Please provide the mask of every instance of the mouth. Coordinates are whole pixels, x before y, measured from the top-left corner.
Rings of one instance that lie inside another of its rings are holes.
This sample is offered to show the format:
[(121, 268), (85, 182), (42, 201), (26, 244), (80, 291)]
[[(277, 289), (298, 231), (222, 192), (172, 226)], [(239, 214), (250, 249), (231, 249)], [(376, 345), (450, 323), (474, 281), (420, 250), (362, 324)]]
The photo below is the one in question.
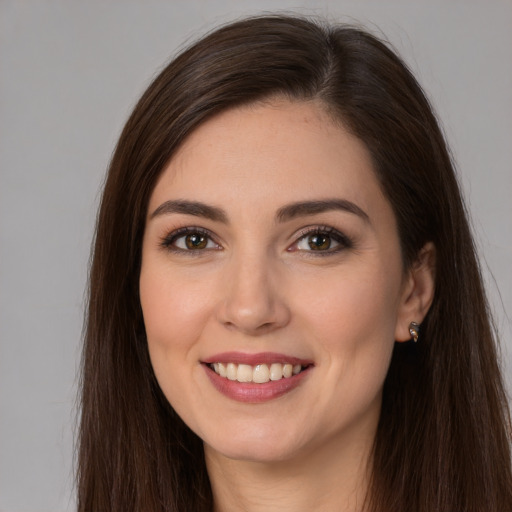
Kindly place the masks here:
[(311, 365), (306, 365), (287, 363), (281, 363), (275, 362), (270, 364), (260, 363), (255, 365), (243, 364), (239, 364), (232, 362), (226, 363), (220, 362), (208, 363), (209, 368), (222, 378), (241, 383), (249, 383), (264, 384), (273, 381), (279, 381), (297, 375), (307, 369)]
[(283, 396), (300, 386), (314, 366), (313, 362), (284, 354), (272, 353), (248, 354), (237, 352), (228, 352), (213, 356), (202, 363), (208, 377), (215, 388), (227, 397), (233, 400), (249, 403), (262, 403)]

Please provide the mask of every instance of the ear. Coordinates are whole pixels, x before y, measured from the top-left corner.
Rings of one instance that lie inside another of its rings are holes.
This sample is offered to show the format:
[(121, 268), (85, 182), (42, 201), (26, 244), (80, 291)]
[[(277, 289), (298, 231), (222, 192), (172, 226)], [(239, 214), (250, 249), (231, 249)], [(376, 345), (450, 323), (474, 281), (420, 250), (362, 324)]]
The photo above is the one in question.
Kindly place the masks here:
[(397, 321), (395, 329), (395, 340), (399, 342), (409, 341), (411, 338), (409, 331), (409, 326), (410, 322), (415, 322), (421, 324), (427, 313), (432, 303), (435, 290), (435, 266), (436, 260), (435, 247), (433, 243), (428, 242), (420, 251), (416, 260), (411, 266), (404, 278), (402, 292), (397, 317)]

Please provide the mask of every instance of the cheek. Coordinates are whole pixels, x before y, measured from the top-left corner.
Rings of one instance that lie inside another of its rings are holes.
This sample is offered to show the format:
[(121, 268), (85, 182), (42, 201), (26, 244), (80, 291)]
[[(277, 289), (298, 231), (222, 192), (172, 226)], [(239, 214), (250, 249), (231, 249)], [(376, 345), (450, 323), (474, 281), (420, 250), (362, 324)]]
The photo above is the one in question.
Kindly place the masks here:
[[(400, 272), (396, 269), (389, 269), (388, 273), (377, 269), (358, 272), (354, 270), (337, 276), (318, 284), (314, 293), (308, 292), (307, 296), (301, 302), (308, 306), (304, 310), (304, 314), (310, 318), (310, 323), (315, 326), (319, 332), (324, 332), (326, 340), (345, 340), (356, 347), (372, 340), (378, 339), (394, 341), (394, 331), (397, 315), (400, 296)], [(313, 286), (304, 288), (312, 290)]]
[(400, 272), (390, 270), (389, 274), (382, 272), (371, 272), (359, 273), (354, 271), (351, 275), (326, 283), (328, 291), (321, 296), (310, 296), (305, 302), (310, 306), (303, 311), (308, 320), (303, 327), (309, 329), (309, 337), (314, 337), (318, 349), (322, 354), (320, 360), (325, 361), (332, 389), (352, 389), (354, 400), (366, 398), (371, 399), (381, 388), (387, 372), (395, 340), (394, 336), (399, 297)]
[(149, 264), (142, 267), (140, 282), (140, 297), (147, 337), (150, 350), (155, 349), (171, 351), (181, 351), (191, 348), (200, 335), (209, 315), (210, 303), (209, 298), (210, 294), (204, 280), (184, 279), (164, 270), (159, 272), (152, 270), (152, 266)]
[[(140, 298), (147, 338), (149, 354), (156, 378), (166, 398), (180, 415), (189, 410), (191, 403), (187, 403), (193, 395), (191, 391), (197, 380), (202, 369), (198, 363), (198, 341), (203, 331), (208, 314), (207, 292), (201, 284), (192, 280), (182, 281), (173, 278), (167, 267), (157, 269), (156, 265), (143, 265), (140, 278)], [(183, 403), (184, 397), (188, 397)]]
[(160, 268), (155, 272), (155, 266), (143, 265), (140, 278), (140, 297), (151, 362), (159, 385), (170, 404), (188, 423), (195, 424), (188, 414), (189, 410), (194, 409), (194, 387), (202, 369), (198, 363), (198, 343), (209, 315), (209, 304), (207, 291), (201, 283), (190, 280), (184, 282), (174, 278), (168, 270)]

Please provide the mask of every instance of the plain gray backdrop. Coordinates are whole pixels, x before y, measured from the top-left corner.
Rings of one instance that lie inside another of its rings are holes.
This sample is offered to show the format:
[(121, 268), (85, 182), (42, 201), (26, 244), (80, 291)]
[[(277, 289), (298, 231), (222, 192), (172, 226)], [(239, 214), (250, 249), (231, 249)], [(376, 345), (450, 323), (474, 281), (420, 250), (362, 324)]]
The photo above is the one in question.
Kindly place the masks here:
[(336, 21), (360, 22), (372, 31), (384, 33), (409, 64), (433, 102), (441, 120), (456, 161), (472, 217), (489, 294), (503, 342), (503, 363), (508, 385), (512, 390), (512, 203), (512, 1), (434, 1), (430, 0), (348, 1), (156, 1), (46, 1), (0, 0), (0, 501), (0, 512), (56, 512), (73, 510), (73, 444), (78, 366), (88, 259), (102, 179), (118, 135), (134, 103), (156, 73), (183, 44), (219, 24), (247, 14), (279, 10), (320, 15)]

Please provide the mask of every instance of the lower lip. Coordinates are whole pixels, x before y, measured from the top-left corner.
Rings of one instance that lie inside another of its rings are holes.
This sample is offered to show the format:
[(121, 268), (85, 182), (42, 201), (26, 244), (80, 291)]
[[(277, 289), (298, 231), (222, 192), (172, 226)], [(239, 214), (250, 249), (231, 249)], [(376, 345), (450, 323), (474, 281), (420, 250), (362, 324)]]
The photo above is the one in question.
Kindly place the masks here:
[(237, 381), (233, 381), (219, 375), (207, 365), (203, 364), (207, 375), (214, 386), (217, 390), (230, 399), (241, 402), (250, 403), (262, 403), (280, 397), (296, 388), (300, 384), (310, 371), (312, 367), (309, 367), (299, 373), (288, 378), (284, 377), (277, 381), (270, 381), (266, 383), (259, 384), (255, 383), (241, 383)]

